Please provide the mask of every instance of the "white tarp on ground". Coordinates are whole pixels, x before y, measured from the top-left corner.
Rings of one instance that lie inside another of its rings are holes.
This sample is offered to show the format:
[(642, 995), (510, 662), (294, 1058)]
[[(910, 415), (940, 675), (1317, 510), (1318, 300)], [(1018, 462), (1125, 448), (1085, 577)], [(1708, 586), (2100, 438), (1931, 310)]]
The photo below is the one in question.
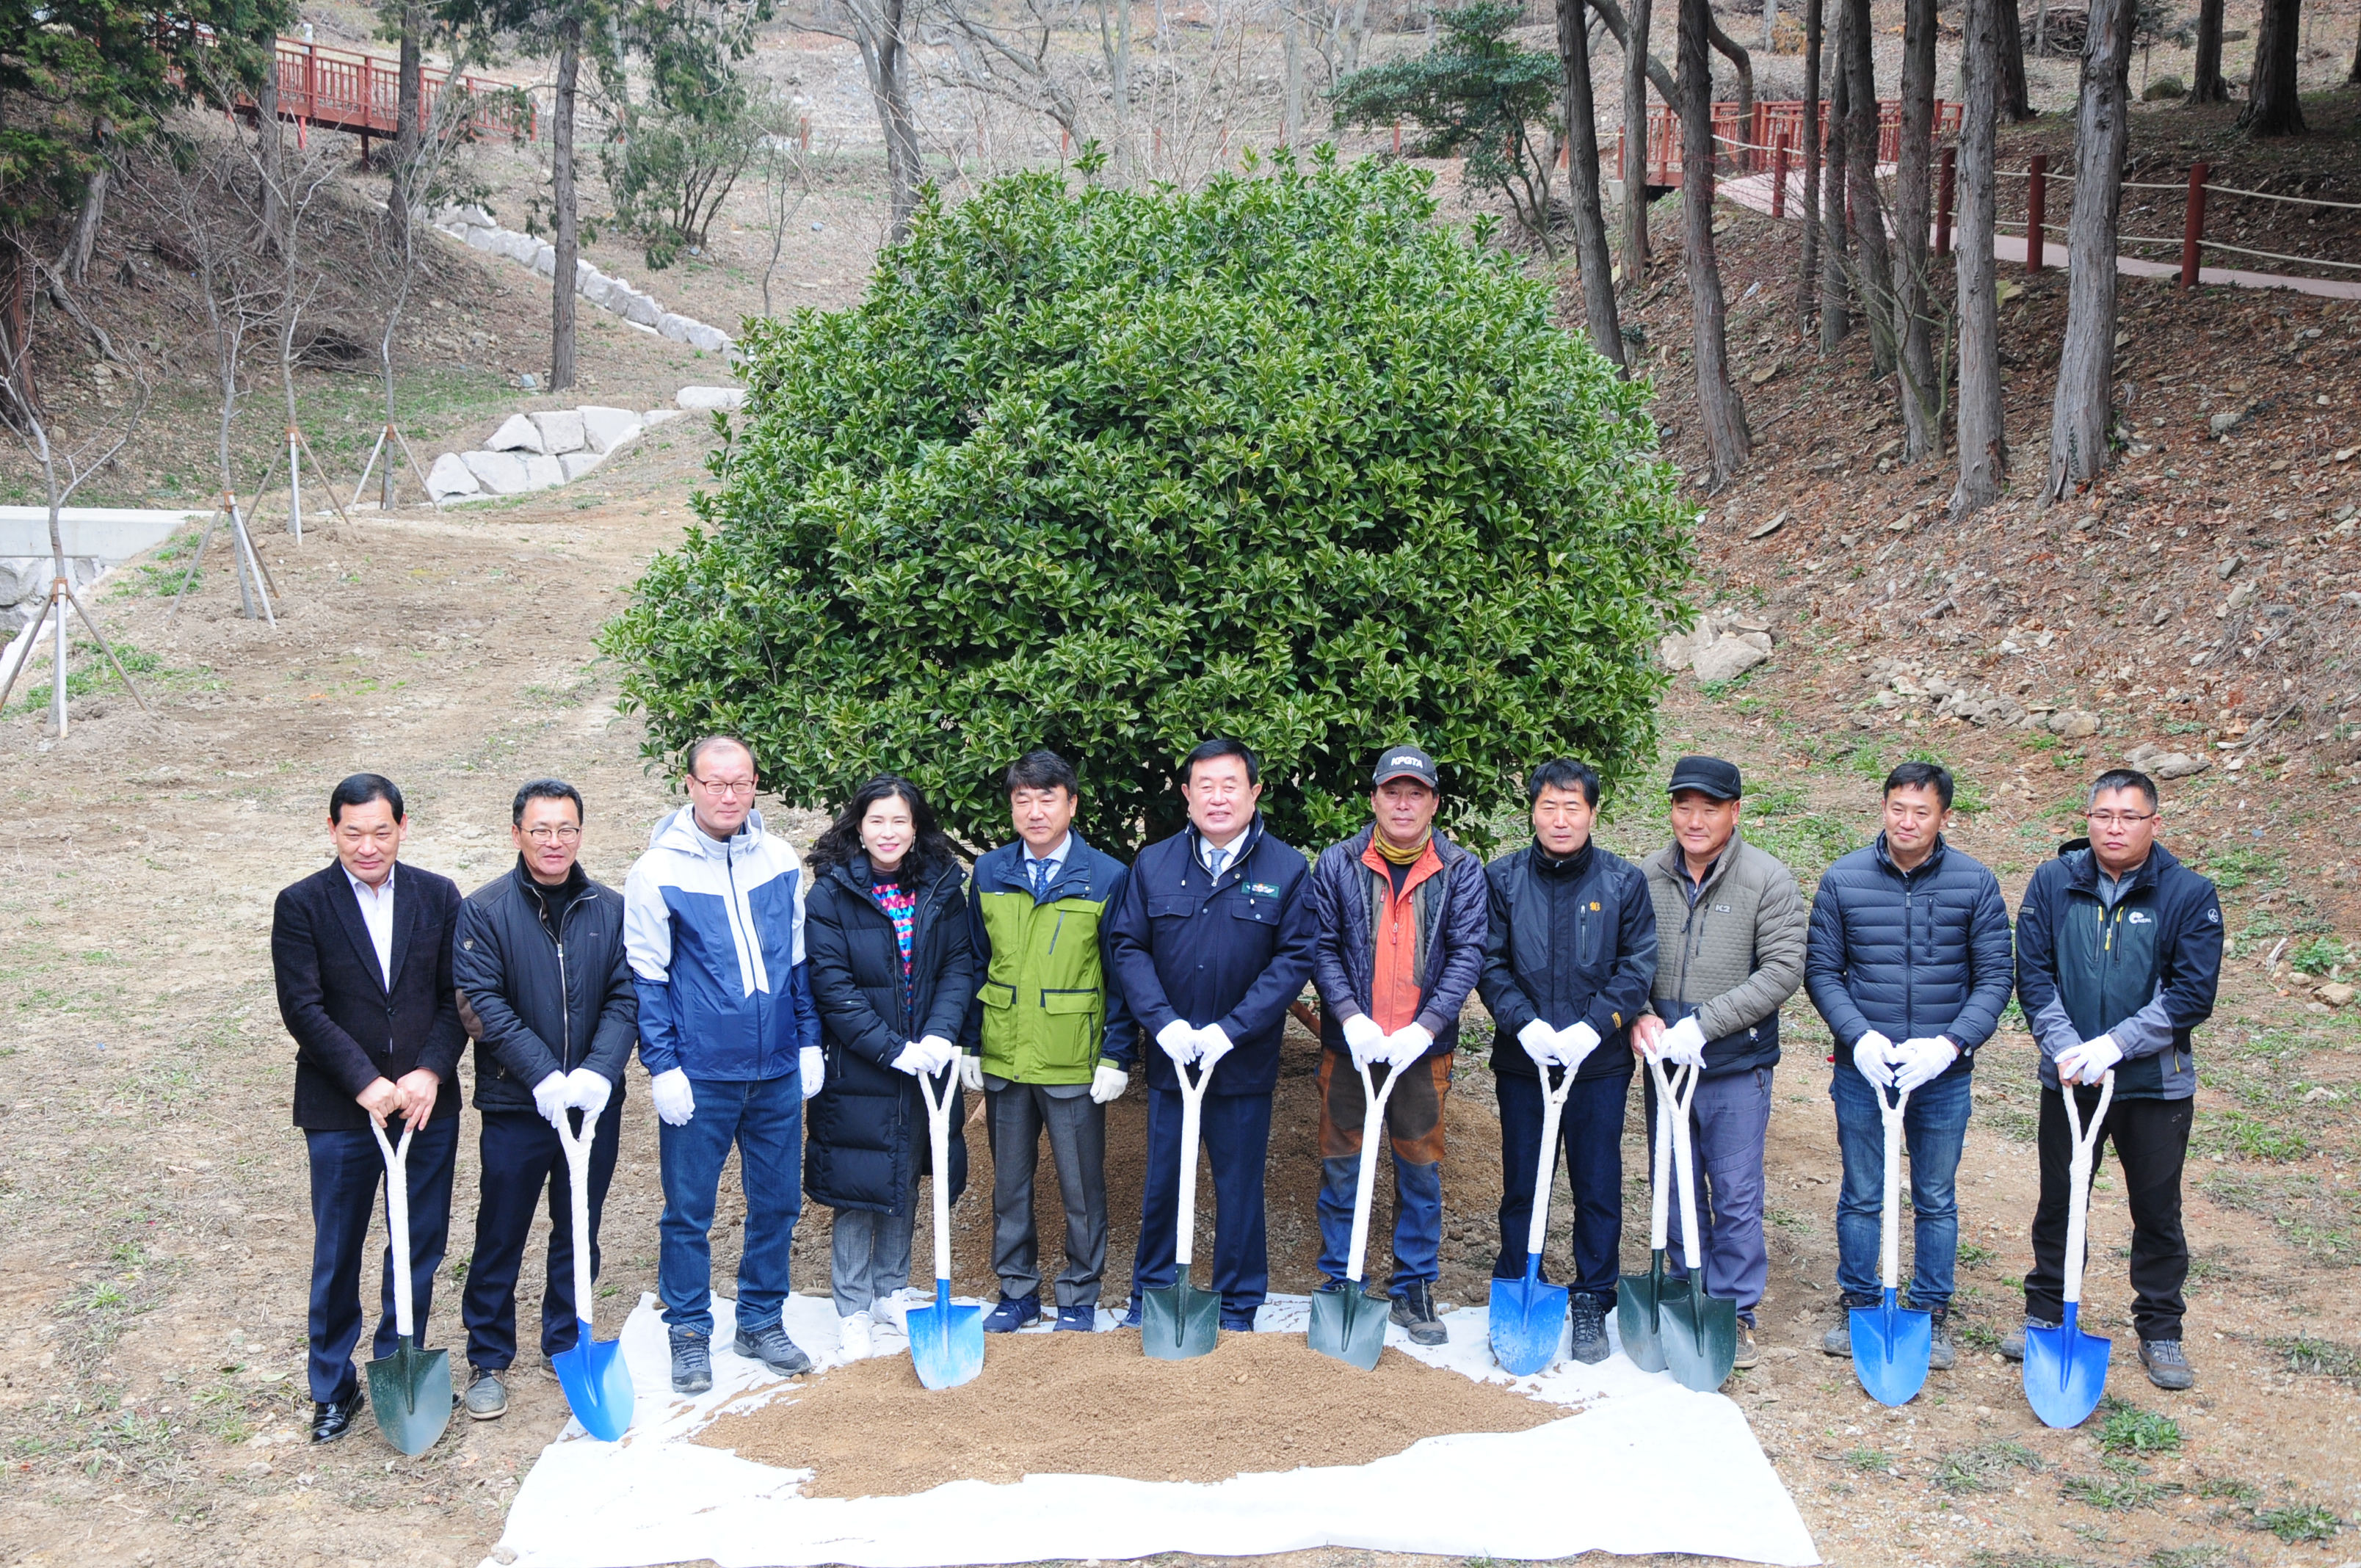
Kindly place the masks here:
[[(706, 1558), (730, 1568), (840, 1563), (882, 1568), (1137, 1557), (1169, 1551), (1235, 1557), (1327, 1546), (1500, 1559), (1549, 1559), (1598, 1549), (1617, 1553), (1686, 1552), (1778, 1564), (1820, 1562), (1805, 1525), (1736, 1405), (1719, 1395), (1697, 1395), (1619, 1356), (1594, 1367), (1567, 1361), (1515, 1387), (1576, 1412), (1524, 1433), (1441, 1436), (1367, 1465), (1240, 1475), (1218, 1484), (1153, 1483), (1084, 1475), (1031, 1475), (1015, 1486), (951, 1479), (914, 1505), (911, 1498), (802, 1498), (796, 1489), (812, 1472), (764, 1466), (686, 1440), (724, 1409), (752, 1409), (786, 1387), (730, 1353), (730, 1302), (717, 1299), (713, 1390), (692, 1400), (669, 1392), (666, 1336), (652, 1296), (631, 1315), (622, 1336), (635, 1384), (635, 1423), (620, 1443), (593, 1442), (573, 1423), (544, 1452), (519, 1491), (500, 1545), (520, 1568), (629, 1568)], [(1449, 1314), (1450, 1344), (1424, 1351), (1389, 1327), (1388, 1343), (1422, 1360), (1479, 1379), (1510, 1382), (1490, 1360), (1484, 1308)], [(829, 1365), (837, 1330), (829, 1299), (796, 1296), (785, 1314), (790, 1335)], [(1303, 1332), (1309, 1304), (1301, 1297), (1273, 1299), (1257, 1320), (1260, 1332)]]

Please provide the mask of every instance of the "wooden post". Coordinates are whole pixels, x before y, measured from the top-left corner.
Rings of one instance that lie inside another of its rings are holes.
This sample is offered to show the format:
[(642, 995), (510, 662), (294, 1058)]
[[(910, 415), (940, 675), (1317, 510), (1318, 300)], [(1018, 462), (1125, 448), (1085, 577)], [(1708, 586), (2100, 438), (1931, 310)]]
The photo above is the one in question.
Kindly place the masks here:
[(2026, 269), (2029, 275), (2043, 271), (2047, 155), (2032, 155), (2029, 166), (2026, 249)]
[(1788, 153), (1785, 135), (1782, 133), (1774, 141), (1773, 154), (1773, 182), (1771, 215), (1776, 220), (1784, 216), (1785, 198), (1785, 183), (1788, 172)]
[(1401, 150), (1401, 123), (1399, 118), (1394, 124), (1393, 132), (1393, 154), (1399, 158)]
[(2179, 289), (2184, 291), (2192, 290), (2199, 280), (2201, 251), (2205, 219), (2206, 188), (2210, 173), (2210, 165), (2200, 160), (2191, 167), (2182, 246)]
[(1938, 201), (1935, 246), (1935, 253), (1938, 258), (1950, 254), (1951, 223), (1955, 193), (1956, 166), (1956, 147), (1947, 147), (1943, 149), (1940, 169)]

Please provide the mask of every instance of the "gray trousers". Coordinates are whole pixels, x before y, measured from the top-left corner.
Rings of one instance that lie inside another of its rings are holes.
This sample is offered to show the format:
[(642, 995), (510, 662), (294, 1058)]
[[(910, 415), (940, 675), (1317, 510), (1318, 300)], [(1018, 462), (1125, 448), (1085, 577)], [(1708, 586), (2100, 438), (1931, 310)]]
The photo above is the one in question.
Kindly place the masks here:
[(831, 1293), (840, 1318), (870, 1310), (876, 1301), (910, 1283), (913, 1238), (918, 1197), (918, 1158), (909, 1161), (913, 1178), (899, 1216), (867, 1210), (838, 1209), (833, 1212), (831, 1255)]
[(1104, 1175), (1105, 1109), (1083, 1093), (1051, 1092), (1051, 1088), (986, 1078), (987, 1132), (994, 1169), (994, 1266), (1005, 1298), (1038, 1296), (1041, 1281), (1035, 1208), (1035, 1177), (1040, 1136), (1046, 1128), (1065, 1216), (1064, 1265), (1055, 1282), (1055, 1299), (1060, 1308), (1097, 1305), (1108, 1245)]
[[(1692, 1157), (1702, 1168), (1702, 1180), (1695, 1183), (1699, 1245), (1708, 1294), (1735, 1301), (1739, 1314), (1750, 1323), (1766, 1286), (1769, 1265), (1764, 1230), (1764, 1150), (1773, 1070), (1767, 1066), (1699, 1081), (1690, 1107)], [(1672, 1190), (1667, 1256), (1667, 1274), (1686, 1275), (1677, 1185)], [(1655, 1111), (1653, 1081), (1649, 1084), (1651, 1148)]]

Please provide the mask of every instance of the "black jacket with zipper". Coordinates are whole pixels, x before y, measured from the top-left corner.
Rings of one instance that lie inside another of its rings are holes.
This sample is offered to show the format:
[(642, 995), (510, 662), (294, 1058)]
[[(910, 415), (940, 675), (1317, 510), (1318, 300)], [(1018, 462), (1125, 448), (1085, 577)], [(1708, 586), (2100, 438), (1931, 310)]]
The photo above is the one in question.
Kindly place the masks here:
[(571, 899), (555, 927), (521, 858), (511, 871), (478, 890), (461, 904), (454, 947), (453, 970), (462, 1017), (477, 1042), (476, 1105), (479, 1111), (533, 1110), (533, 1088), (550, 1073), (588, 1066), (609, 1080), (619, 1097), (637, 1036), (637, 989), (623, 941), (623, 899), (619, 892), (588, 879), (577, 865), (570, 875)]

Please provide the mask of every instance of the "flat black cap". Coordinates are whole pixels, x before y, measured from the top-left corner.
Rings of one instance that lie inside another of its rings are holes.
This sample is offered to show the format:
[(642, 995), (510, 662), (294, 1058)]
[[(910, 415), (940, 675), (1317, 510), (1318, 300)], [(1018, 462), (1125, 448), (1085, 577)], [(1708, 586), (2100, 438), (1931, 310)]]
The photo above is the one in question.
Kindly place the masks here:
[(1741, 772), (1737, 766), (1724, 760), (1709, 756), (1692, 755), (1682, 757), (1676, 762), (1667, 786), (1669, 795), (1693, 790), (1724, 801), (1739, 799), (1743, 794)]

